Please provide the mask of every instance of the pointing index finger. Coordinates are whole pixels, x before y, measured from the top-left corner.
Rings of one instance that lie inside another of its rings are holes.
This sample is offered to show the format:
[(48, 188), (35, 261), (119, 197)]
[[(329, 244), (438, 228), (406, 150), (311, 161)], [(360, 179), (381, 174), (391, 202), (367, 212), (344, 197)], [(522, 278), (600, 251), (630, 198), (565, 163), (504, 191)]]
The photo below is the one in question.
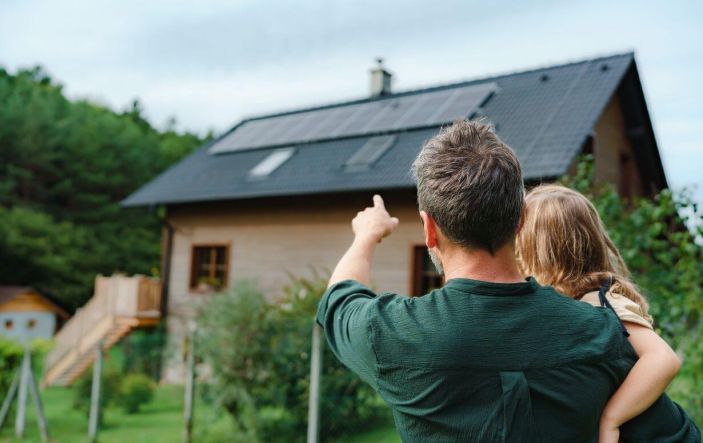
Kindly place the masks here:
[(378, 208), (382, 208), (385, 209), (384, 202), (381, 196), (377, 194), (373, 196), (374, 207)]

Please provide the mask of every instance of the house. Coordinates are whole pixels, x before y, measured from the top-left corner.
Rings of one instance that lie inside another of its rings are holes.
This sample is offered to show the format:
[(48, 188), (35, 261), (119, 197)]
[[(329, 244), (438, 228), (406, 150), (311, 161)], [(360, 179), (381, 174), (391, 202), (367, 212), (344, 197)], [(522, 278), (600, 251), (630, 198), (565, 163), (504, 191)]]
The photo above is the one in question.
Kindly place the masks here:
[(69, 318), (68, 312), (48, 296), (44, 295), (29, 287), (13, 286), (0, 286), (0, 335), (25, 343), (37, 338), (46, 339), (51, 339), (63, 322)]
[[(494, 124), (499, 135), (517, 152), (527, 182), (550, 181), (573, 170), (578, 156), (588, 152), (594, 156), (594, 180), (612, 183), (625, 196), (651, 195), (667, 186), (633, 53), (628, 53), (405, 92), (391, 91), (391, 74), (380, 65), (371, 71), (371, 94), (367, 98), (246, 119), (154, 179), (125, 200), (124, 206), (162, 206), (166, 208), (163, 248), (163, 303), (168, 317), (168, 330), (174, 343), (180, 343), (196, 302), (242, 278), (257, 279), (264, 292), (274, 298), (290, 274), (306, 275), (312, 268), (331, 269), (353, 238), (349, 222), (359, 209), (370, 204), (373, 192), (382, 194), (391, 213), (402, 221), (399, 227), (378, 252), (372, 278), (377, 289), (419, 295), (441, 282), (426, 254), (410, 167), (422, 144), (442, 127), (459, 118), (486, 118)], [(181, 379), (179, 365), (169, 365), (166, 380)]]

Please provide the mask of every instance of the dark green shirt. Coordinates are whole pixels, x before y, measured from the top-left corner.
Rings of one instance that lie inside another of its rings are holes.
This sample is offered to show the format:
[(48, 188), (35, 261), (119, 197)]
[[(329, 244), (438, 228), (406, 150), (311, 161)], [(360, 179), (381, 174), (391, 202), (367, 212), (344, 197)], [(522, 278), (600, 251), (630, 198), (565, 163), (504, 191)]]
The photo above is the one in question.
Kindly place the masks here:
[[(335, 355), (347, 366), (378, 391), (392, 409), (397, 429), (404, 442), (529, 442), (533, 441), (568, 442), (596, 442), (599, 418), (604, 405), (626, 376), (637, 356), (620, 329), (617, 318), (610, 311), (570, 299), (529, 279), (525, 283), (501, 284), (453, 278), (442, 288), (421, 297), (411, 298), (394, 294), (376, 295), (371, 289), (354, 281), (344, 281), (331, 286), (320, 301), (317, 318)], [(622, 437), (627, 441), (698, 442), (701, 436), (695, 425), (677, 405), (663, 395), (647, 412), (621, 427)]]

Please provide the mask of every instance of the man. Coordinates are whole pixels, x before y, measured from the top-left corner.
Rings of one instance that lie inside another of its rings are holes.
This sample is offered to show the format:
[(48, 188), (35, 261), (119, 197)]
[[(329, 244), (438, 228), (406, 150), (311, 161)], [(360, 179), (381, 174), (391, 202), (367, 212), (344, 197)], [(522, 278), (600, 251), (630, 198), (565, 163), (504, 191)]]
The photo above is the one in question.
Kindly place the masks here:
[[(394, 294), (377, 295), (368, 287), (374, 251), (383, 238), (391, 234), (400, 222), (389, 215), (380, 196), (374, 196), (374, 206), (359, 212), (352, 222), (355, 239), (334, 270), (328, 289), (320, 302), (317, 318), (336, 357), (379, 392), (392, 409), (398, 431), (405, 442), (530, 441), (596, 442), (601, 410), (637, 358), (613, 314), (563, 296), (519, 273), (514, 250), (514, 237), (520, 225), (524, 194), (520, 164), (512, 151), (486, 124), (462, 121), (442, 131), (426, 143), (414, 164), (419, 206), (428, 250), (437, 267), (445, 272), (446, 286), (414, 299)], [(662, 396), (651, 409), (622, 427), (621, 436), (627, 441), (699, 441), (697, 430), (674, 403)]]

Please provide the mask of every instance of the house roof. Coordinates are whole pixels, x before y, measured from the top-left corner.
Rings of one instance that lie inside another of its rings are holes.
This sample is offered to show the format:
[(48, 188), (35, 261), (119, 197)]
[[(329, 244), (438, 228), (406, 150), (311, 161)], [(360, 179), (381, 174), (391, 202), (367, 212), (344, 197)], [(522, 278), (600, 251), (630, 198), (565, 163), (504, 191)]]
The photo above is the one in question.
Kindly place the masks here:
[(62, 318), (68, 318), (69, 316), (67, 311), (59, 302), (49, 295), (40, 293), (32, 287), (24, 286), (0, 285), (0, 305), (7, 303), (13, 300), (17, 297), (24, 294), (31, 294), (40, 297), (43, 302)]
[[(349, 133), (336, 137), (300, 137), (291, 137), (287, 145), (285, 137), (272, 138), (272, 143), (239, 143), (240, 149), (228, 151), (226, 144), (248, 125), (266, 123), (269, 129), (276, 127), (269, 122), (283, 121), (282, 117), (304, 118), (313, 114), (322, 120), (329, 113), (342, 113), (340, 109), (367, 104), (390, 105), (395, 101), (421, 99), (442, 91), (466, 90), (473, 86), (491, 91), (479, 105), (466, 108), (464, 118), (484, 117), (495, 125), (498, 135), (514, 149), (521, 162), (526, 180), (557, 177), (565, 173), (581, 150), (596, 122), (628, 72), (634, 69), (634, 54), (626, 53), (555, 66), (422, 89), (245, 119), (219, 138), (205, 145), (142, 187), (123, 202), (124, 206), (136, 206), (293, 195), (409, 188), (415, 187), (409, 172), (412, 163), (424, 142), (433, 136), (445, 122), (439, 123), (430, 119), (427, 126), (386, 125), (377, 131)], [(394, 135), (393, 143), (371, 166), (364, 168), (346, 168), (347, 161), (370, 140), (380, 135)], [(294, 146), (294, 153), (265, 177), (252, 177), (249, 171), (282, 146)]]

